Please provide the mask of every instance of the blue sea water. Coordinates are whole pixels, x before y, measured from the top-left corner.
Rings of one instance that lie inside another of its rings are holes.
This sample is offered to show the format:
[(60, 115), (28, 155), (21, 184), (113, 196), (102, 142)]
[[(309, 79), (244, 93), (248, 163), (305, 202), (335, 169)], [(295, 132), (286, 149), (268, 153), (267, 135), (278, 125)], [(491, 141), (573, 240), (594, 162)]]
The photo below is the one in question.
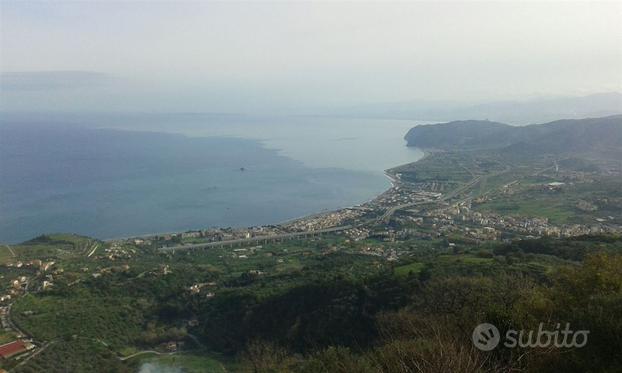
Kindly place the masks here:
[(221, 226), (245, 226), (277, 223), (304, 215), (361, 203), (382, 192), (389, 186), (383, 169), (420, 159), (420, 150), (405, 147), (402, 137), (415, 122), (330, 118), (294, 117), (258, 117), (196, 114), (52, 115), (20, 115), (3, 115), (0, 124), (0, 242), (16, 243), (44, 233), (72, 232), (102, 239)]

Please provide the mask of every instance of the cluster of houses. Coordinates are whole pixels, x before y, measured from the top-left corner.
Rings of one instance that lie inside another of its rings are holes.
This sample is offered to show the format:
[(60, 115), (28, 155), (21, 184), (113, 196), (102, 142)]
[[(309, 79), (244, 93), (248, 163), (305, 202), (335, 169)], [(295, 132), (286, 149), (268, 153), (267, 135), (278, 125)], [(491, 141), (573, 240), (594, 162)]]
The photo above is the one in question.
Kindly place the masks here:
[(22, 275), (10, 280), (9, 281), (8, 286), (5, 293), (0, 295), (0, 304), (6, 304), (21, 294), (23, 294), (28, 283), (29, 279), (27, 276)]
[(419, 187), (413, 187), (411, 186), (407, 187), (396, 185), (369, 203), (376, 208), (384, 210), (400, 205), (408, 204), (416, 202), (429, 202), (438, 201), (442, 194), (438, 192), (420, 189)]
[(348, 240), (354, 241), (358, 241), (363, 240), (369, 237), (370, 235), (370, 230), (369, 228), (361, 227), (354, 227), (344, 231), (344, 235), (348, 238)]
[(122, 242), (112, 242), (109, 247), (104, 248), (105, 257), (111, 260), (126, 259), (131, 259), (136, 253), (135, 249), (122, 244)]
[(360, 218), (371, 211), (371, 207), (352, 207), (338, 210), (327, 213), (310, 216), (296, 220), (284, 225), (285, 229), (290, 232), (302, 232), (318, 230), (344, 225), (349, 222)]
[(32, 268), (44, 272), (48, 271), (55, 263), (54, 261), (48, 261), (50, 262), (43, 261), (39, 259), (36, 259), (26, 262), (19, 261), (15, 262), (10, 262), (5, 264), (6, 267), (23, 268)]
[(469, 236), (482, 240), (497, 240), (503, 232), (513, 232), (518, 234), (530, 236), (569, 237), (591, 234), (604, 233), (617, 233), (622, 232), (622, 227), (607, 223), (605, 219), (598, 220), (591, 224), (575, 224), (553, 225), (547, 218), (503, 215), (489, 212), (481, 212), (471, 210), (470, 202), (465, 202), (461, 204), (425, 212), (422, 217), (417, 217), (417, 222), (430, 224), (432, 228), (441, 233), (456, 231), (461, 231)]
[(190, 286), (188, 290), (189, 290), (190, 294), (195, 295), (202, 293), (206, 293), (206, 297), (209, 298), (213, 297), (215, 295), (212, 291), (206, 292), (203, 290), (207, 288), (212, 288), (216, 286), (216, 282), (207, 282), (205, 283), (197, 283)]
[(360, 248), (360, 253), (365, 255), (369, 255), (381, 257), (388, 261), (395, 261), (399, 260), (399, 254), (395, 248), (386, 248), (381, 246), (377, 247), (368, 247)]
[(261, 245), (256, 245), (258, 246), (254, 246), (246, 248), (240, 248), (234, 249), (232, 250), (231, 257), (235, 259), (247, 259), (250, 257), (249, 256), (253, 255), (258, 251), (262, 249), (264, 247)]

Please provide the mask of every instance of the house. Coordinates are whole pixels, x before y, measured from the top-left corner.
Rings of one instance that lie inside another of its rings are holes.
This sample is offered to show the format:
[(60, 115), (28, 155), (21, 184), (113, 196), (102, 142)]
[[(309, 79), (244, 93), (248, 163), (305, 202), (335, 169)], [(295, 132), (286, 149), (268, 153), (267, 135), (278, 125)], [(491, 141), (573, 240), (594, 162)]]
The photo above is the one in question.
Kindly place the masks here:
[(3, 359), (8, 359), (14, 356), (25, 352), (30, 350), (34, 348), (33, 344), (21, 340), (17, 340), (12, 342), (0, 345), (0, 357)]
[(199, 322), (197, 318), (193, 318), (188, 321), (188, 326), (193, 327), (195, 327), (199, 325)]

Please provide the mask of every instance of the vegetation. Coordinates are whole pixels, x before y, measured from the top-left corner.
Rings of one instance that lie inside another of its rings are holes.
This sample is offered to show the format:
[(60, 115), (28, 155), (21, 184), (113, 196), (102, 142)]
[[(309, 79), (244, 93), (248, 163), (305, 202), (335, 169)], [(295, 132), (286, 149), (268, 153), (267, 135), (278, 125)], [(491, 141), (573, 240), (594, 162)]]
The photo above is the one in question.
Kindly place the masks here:
[[(505, 371), (511, 368), (532, 371), (557, 371), (558, 366), (570, 371), (614, 371), (622, 366), (617, 353), (621, 347), (622, 325), (617, 317), (622, 311), (622, 238), (614, 236), (588, 236), (571, 239), (536, 239), (480, 246), (462, 240), (460, 250), (413, 248), (412, 243), (389, 244), (374, 240), (352, 246), (337, 238), (329, 241), (345, 249), (327, 254), (322, 241), (309, 245), (297, 241), (269, 246), (265, 251), (280, 252), (278, 259), (296, 260), (297, 266), (283, 267), (273, 256), (259, 255), (249, 258), (252, 265), (225, 260), (217, 261), (221, 249), (189, 257), (186, 253), (164, 255), (146, 251), (129, 261), (130, 269), (125, 272), (112, 272), (95, 279), (84, 276), (80, 282), (68, 285), (59, 280), (57, 289), (22, 296), (14, 305), (13, 320), (39, 340), (46, 341), (50, 346), (16, 371), (74, 371), (131, 371), (143, 363), (182, 367), (191, 373), (207, 366), (215, 372), (233, 366), (240, 371), (345, 372), (376, 372), (413, 371)], [(576, 329), (590, 329), (590, 343), (584, 348), (559, 351), (499, 348), (489, 353), (474, 349), (469, 336), (475, 325), (491, 321), (504, 333), (508, 328), (531, 330), (541, 321), (551, 328), (557, 323), (569, 323)], [(411, 262), (393, 266), (357, 252), (357, 246), (372, 243), (410, 250)], [(185, 341), (185, 353), (178, 355), (148, 356), (122, 361), (120, 357), (144, 350), (150, 350), (167, 341)], [(188, 287), (198, 279), (218, 282), (215, 298), (190, 294)], [(265, 275), (247, 275), (250, 267), (263, 268)], [(166, 275), (160, 270), (164, 262), (170, 268)], [(199, 353), (203, 347), (211, 353)], [(186, 323), (196, 318), (197, 324)]]

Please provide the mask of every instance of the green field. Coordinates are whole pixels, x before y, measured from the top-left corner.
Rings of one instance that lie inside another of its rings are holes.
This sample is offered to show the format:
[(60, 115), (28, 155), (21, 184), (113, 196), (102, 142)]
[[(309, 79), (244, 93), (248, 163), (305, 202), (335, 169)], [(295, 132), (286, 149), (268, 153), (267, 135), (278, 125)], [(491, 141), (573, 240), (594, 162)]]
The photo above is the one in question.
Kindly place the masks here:
[(167, 355), (144, 358), (140, 360), (140, 366), (144, 365), (155, 366), (161, 368), (181, 369), (184, 373), (223, 373), (229, 370), (218, 360), (212, 357), (208, 353), (202, 354), (198, 353), (190, 354), (181, 354)]
[(142, 330), (143, 319), (140, 311), (133, 299), (117, 297), (96, 297), (84, 292), (81, 292), (72, 296), (35, 296), (31, 295), (23, 296), (13, 307), (14, 321), (23, 328), (42, 340), (66, 339), (75, 337), (96, 339), (102, 341), (116, 351), (128, 346), (135, 344)]
[(0, 265), (9, 261), (14, 257), (10, 250), (9, 251), (9, 247), (5, 245), (0, 245)]
[(493, 201), (477, 206), (477, 211), (484, 211), (493, 212), (502, 215), (507, 215), (527, 217), (533, 217), (548, 218), (551, 223), (556, 224), (564, 224), (572, 222), (572, 218), (576, 215), (575, 211), (572, 207), (568, 206), (566, 202), (555, 199), (542, 199), (538, 200), (528, 199), (513, 199), (511, 200)]
[(404, 277), (407, 276), (412, 273), (415, 274), (419, 273), (425, 266), (425, 264), (423, 263), (415, 262), (405, 265), (399, 266), (394, 268), (394, 272), (396, 276)]

